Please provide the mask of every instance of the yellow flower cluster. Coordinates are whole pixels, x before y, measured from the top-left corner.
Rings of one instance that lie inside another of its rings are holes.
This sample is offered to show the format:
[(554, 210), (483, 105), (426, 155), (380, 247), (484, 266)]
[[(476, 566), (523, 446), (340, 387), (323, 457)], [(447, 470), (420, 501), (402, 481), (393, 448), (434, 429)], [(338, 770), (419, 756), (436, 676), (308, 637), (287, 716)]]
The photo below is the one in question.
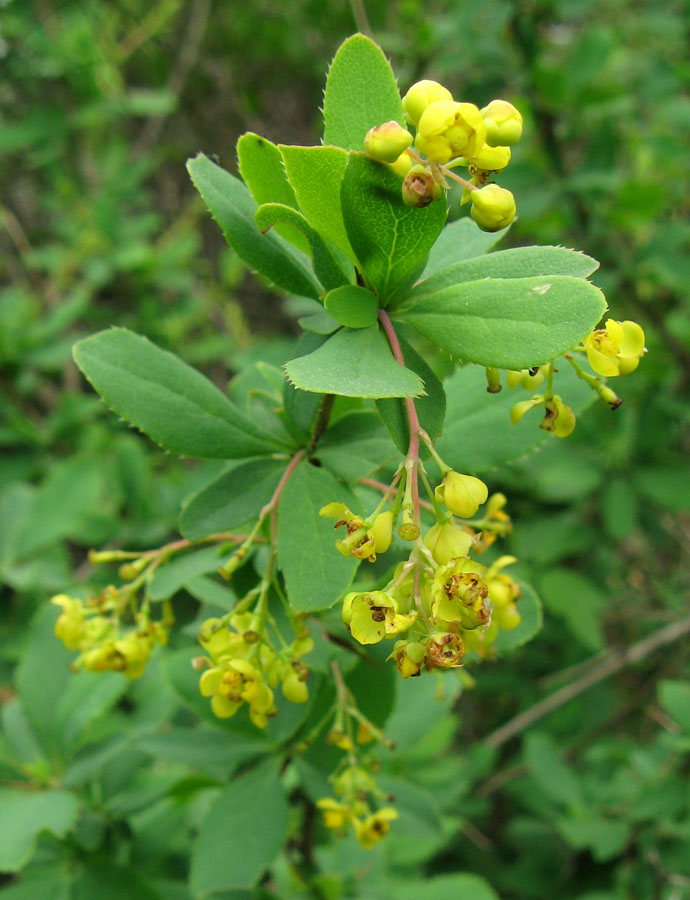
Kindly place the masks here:
[(131, 679), (137, 679), (142, 675), (156, 643), (166, 645), (168, 636), (167, 627), (172, 622), (169, 615), (162, 621), (152, 621), (140, 613), (134, 627), (124, 632), (120, 632), (119, 620), (116, 614), (104, 615), (103, 609), (117, 600), (117, 593), (113, 590), (100, 597), (87, 599), (86, 605), (82, 600), (63, 594), (55, 595), (50, 602), (60, 607), (61, 611), (56, 621), (55, 634), (69, 650), (79, 650), (79, 656), (72, 664), (73, 668), (97, 672), (109, 670), (121, 672)]
[(389, 831), (391, 822), (398, 818), (398, 812), (391, 806), (385, 806), (373, 811), (369, 797), (381, 799), (382, 795), (376, 786), (372, 775), (363, 767), (356, 765), (347, 765), (344, 770), (331, 779), (337, 799), (330, 797), (320, 798), (315, 805), (322, 811), (325, 826), (330, 830), (339, 831), (352, 828), (357, 840), (364, 849), (371, 850)]
[[(488, 183), (491, 176), (505, 169), (511, 158), (510, 147), (520, 140), (522, 133), (522, 116), (512, 104), (500, 99), (494, 100), (481, 110), (473, 103), (455, 101), (447, 87), (430, 80), (422, 80), (411, 87), (402, 101), (407, 123), (416, 130), (414, 136), (398, 122), (391, 121), (370, 129), (365, 138), (365, 148), (371, 156), (389, 164), (404, 179), (402, 193), (405, 204), (421, 208), (439, 197), (452, 167), (465, 166), (469, 171), (470, 181), (462, 181), (466, 186), (462, 202), (472, 201), (471, 216), (484, 231), (497, 231), (509, 225), (515, 217), (516, 207), (512, 193), (496, 184)], [(413, 141), (416, 153), (408, 151)]]
[(310, 670), (300, 659), (313, 649), (313, 642), (306, 629), (302, 629), (289, 647), (277, 653), (272, 647), (258, 618), (253, 612), (235, 614), (226, 619), (212, 618), (205, 621), (199, 632), (199, 641), (209, 656), (196, 659), (195, 665), (206, 667), (200, 679), (200, 693), (210, 699), (213, 713), (220, 718), (228, 718), (236, 714), (243, 704), (247, 704), (252, 722), (260, 729), (266, 726), (268, 718), (276, 714), (274, 691), (280, 683), (284, 698), (294, 703), (305, 703), (309, 696), (306, 681)]
[[(443, 479), (434, 492), (438, 521), (416, 542), (409, 561), (398, 564), (390, 581), (382, 590), (352, 591), (343, 600), (342, 620), (354, 638), (363, 645), (399, 638), (390, 656), (404, 678), (420, 675), (422, 669), (451, 668), (460, 665), (465, 651), (464, 639), (481, 656), (486, 656), (499, 630), (516, 628), (521, 619), (515, 603), (521, 592), (516, 583), (500, 570), (516, 560), (503, 556), (489, 568), (470, 557), (470, 551), (483, 552), (495, 539), (496, 533), (510, 530), (510, 521), (504, 510), (506, 499), (501, 493), (489, 498), (487, 486), (478, 478), (444, 467)], [(320, 514), (341, 517), (339, 524), (353, 523), (352, 538), (354, 547), (361, 549), (371, 544), (371, 550), (360, 554), (360, 558), (372, 558), (375, 541), (365, 520), (354, 515), (341, 504), (331, 503)], [(485, 502), (486, 509), (478, 531), (467, 525), (457, 524), (451, 516), (467, 519), (473, 517)], [(397, 511), (389, 510), (386, 514), (386, 550), (390, 545)], [(449, 513), (440, 512), (441, 504)]]

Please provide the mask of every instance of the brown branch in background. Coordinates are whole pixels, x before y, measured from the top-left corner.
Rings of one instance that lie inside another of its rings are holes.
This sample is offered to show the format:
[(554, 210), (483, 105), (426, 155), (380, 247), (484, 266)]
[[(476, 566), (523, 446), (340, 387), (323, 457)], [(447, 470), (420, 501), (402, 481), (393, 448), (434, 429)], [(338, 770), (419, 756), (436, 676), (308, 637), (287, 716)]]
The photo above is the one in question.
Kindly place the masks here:
[(373, 39), (374, 35), (368, 18), (363, 0), (350, 0), (350, 6), (357, 30)]
[[(211, 5), (211, 0), (195, 0), (191, 8), (187, 25), (184, 32), (185, 35), (165, 90), (179, 98), (187, 78), (197, 60), (208, 21)], [(153, 147), (159, 138), (165, 122), (165, 116), (157, 116), (149, 119), (144, 128), (135, 149), (136, 154), (145, 155)]]
[(690, 615), (666, 626), (624, 650), (612, 649), (606, 658), (592, 670), (516, 716), (487, 736), (483, 741), (489, 746), (498, 748), (541, 719), (600, 682), (623, 669), (636, 664), (660, 648), (672, 643), (690, 633)]

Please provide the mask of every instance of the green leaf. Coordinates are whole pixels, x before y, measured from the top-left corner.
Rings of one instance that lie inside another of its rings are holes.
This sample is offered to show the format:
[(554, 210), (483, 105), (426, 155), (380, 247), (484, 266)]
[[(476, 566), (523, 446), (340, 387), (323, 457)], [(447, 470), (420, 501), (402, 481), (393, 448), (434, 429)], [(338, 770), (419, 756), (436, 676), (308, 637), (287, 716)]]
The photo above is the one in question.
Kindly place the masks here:
[(366, 133), (370, 128), (392, 120), (405, 126), (405, 118), (395, 76), (388, 61), (379, 46), (362, 34), (356, 34), (346, 40), (337, 51), (329, 69), (324, 98), (324, 113), (325, 125), (323, 142), (347, 149), (363, 150)]
[(524, 739), (524, 757), (530, 775), (537, 786), (553, 801), (572, 810), (583, 810), (587, 805), (580, 783), (570, 767), (560, 759), (558, 744), (548, 734), (536, 732), (529, 732)]
[(201, 490), (187, 499), (183, 506), (180, 521), (180, 531), (187, 540), (197, 540), (211, 534), (225, 532), (256, 518), (264, 504), (269, 501), (286, 466), (286, 461), (262, 459), (248, 462), (225, 472)]
[(308, 355), (291, 360), (285, 367), (288, 378), (299, 390), (367, 398), (417, 396), (423, 393), (424, 388), (421, 380), (414, 372), (398, 363), (393, 356), (387, 340), (376, 324), (368, 328), (339, 330), (320, 347)]
[(325, 311), (338, 323), (349, 328), (366, 328), (377, 323), (378, 312), (378, 302), (376, 297), (369, 291), (361, 287), (353, 285), (342, 286), (328, 292), (324, 299)]
[(333, 527), (333, 520), (319, 518), (319, 510), (330, 501), (342, 501), (355, 510), (357, 502), (348, 489), (324, 469), (303, 461), (295, 470), (286, 484), (281, 496), (278, 514), (278, 563), (283, 572), (290, 604), (298, 610), (312, 612), (328, 608), (344, 595), (353, 580), (357, 566), (357, 559), (342, 556), (335, 547), (337, 535)]
[(84, 866), (77, 871), (71, 896), (72, 900), (107, 900), (163, 900), (163, 896), (134, 868), (120, 866), (107, 859), (87, 857)]
[(602, 591), (595, 582), (581, 573), (562, 568), (554, 568), (545, 572), (540, 580), (541, 593), (548, 610), (562, 617), (572, 635), (591, 651), (595, 652), (605, 647), (605, 639), (600, 619), (608, 601), (607, 593)]
[(137, 748), (159, 760), (187, 765), (194, 770), (201, 768), (219, 769), (226, 775), (248, 761), (264, 754), (267, 748), (266, 741), (262, 739), (233, 735), (204, 727), (184, 727), (172, 726), (160, 734), (145, 736), (137, 741)]
[(69, 669), (69, 663), (73, 656), (54, 635), (54, 628), (58, 613), (58, 608), (46, 602), (38, 611), (32, 622), (28, 641), (16, 673), (16, 683), (26, 718), (33, 732), (50, 758), (59, 760), (61, 751), (61, 735), (57, 712), (61, 698), (67, 689), (68, 683), (73, 676)]
[(102, 466), (96, 459), (78, 459), (74, 458), (54, 464), (36, 492), (28, 514), (22, 524), (16, 546), (17, 553), (25, 558), (35, 554), (57, 540), (77, 534), (87, 518), (97, 512), (102, 506), (106, 489), (106, 477)]
[(255, 217), (255, 222), (263, 235), (278, 222), (288, 223), (303, 234), (308, 242), (313, 258), (314, 271), (319, 280), (327, 291), (349, 283), (347, 278), (332, 255), (330, 250), (318, 232), (314, 230), (302, 213), (285, 205), (277, 203), (266, 203), (258, 208)]
[(511, 227), (492, 233), (483, 232), (470, 217), (464, 217), (446, 225), (429, 253), (428, 261), (423, 273), (423, 277), (427, 278), (455, 263), (480, 256), (489, 250), (506, 235)]
[[(426, 395), (417, 399), (415, 405), (420, 424), (433, 440), (442, 432), (446, 411), (446, 395), (442, 384), (423, 358), (402, 338), (398, 337), (406, 366), (419, 375), (424, 383)], [(407, 453), (410, 438), (408, 418), (404, 401), (398, 398), (377, 400), (376, 404), (380, 415), (396, 446), (403, 453)], [(420, 450), (422, 458), (428, 458), (429, 452), (423, 444)]]
[[(267, 139), (252, 132), (247, 132), (240, 137), (236, 146), (240, 174), (248, 188), (257, 206), (272, 203), (285, 205), (296, 210), (299, 208), (295, 194), (287, 178), (281, 154), (277, 146)], [(309, 242), (301, 230), (293, 225), (280, 223), (276, 228), (279, 233), (305, 253), (311, 252)]]
[(219, 554), (219, 546), (215, 545), (173, 557), (173, 559), (157, 569), (148, 587), (148, 597), (154, 601), (166, 599), (174, 594), (183, 587), (189, 580), (206, 573), (216, 571), (229, 556), (232, 551), (227, 549), (224, 554)]
[(403, 882), (392, 884), (388, 896), (394, 897), (398, 900), (448, 900), (453, 897), (459, 900), (499, 900), (498, 895), (484, 879), (471, 874), (448, 874), (424, 879), (419, 881), (407, 879)]
[(518, 370), (545, 363), (568, 351), (593, 330), (607, 307), (600, 290), (588, 282), (568, 276), (548, 276), (547, 278), (489, 279), (456, 285), (407, 304), (398, 311), (398, 316), (440, 347), (467, 362), (475, 362), (484, 366)]
[(336, 331), (340, 326), (335, 320), (324, 311), (304, 317), (298, 319), (298, 324), (307, 332), (322, 335), (329, 335)]
[(359, 154), (352, 154), (348, 162), (341, 187), (341, 198), (344, 222), (350, 242), (365, 278), (378, 295), (380, 305), (389, 305), (404, 298), (406, 289), (411, 285), (423, 270), (429, 251), (443, 228), (447, 212), (445, 200), (438, 200), (423, 209), (412, 209), (403, 203), (401, 195), (401, 179), (386, 165)]
[(8, 788), (0, 788), (0, 872), (17, 872), (31, 859), (38, 835), (44, 831), (48, 831), (58, 837), (62, 837), (75, 825), (78, 809), (77, 798), (69, 792), (60, 790), (42, 791), (31, 791)]
[(279, 853), (287, 836), (289, 821), (289, 808), (279, 777), (280, 760), (271, 760), (227, 785), (216, 799), (202, 823), (192, 850), (190, 881), (193, 897), (200, 900), (216, 892), (253, 886)]
[(263, 432), (207, 379), (174, 355), (157, 347), (145, 338), (120, 327), (96, 334), (77, 343), (74, 348), (74, 358), (83, 373), (110, 408), (167, 450), (190, 457), (229, 459), (271, 453), (280, 445), (276, 438)]
[[(538, 411), (528, 414), (517, 425), (513, 425), (509, 415), (511, 407), (517, 402), (532, 396), (520, 388), (509, 390), (504, 386), (499, 394), (487, 393), (485, 371), (481, 368), (470, 365), (459, 368), (445, 383), (447, 410), (444, 431), (438, 442), (438, 451), (442, 458), (458, 472), (480, 472), (528, 454), (545, 443), (560, 440), (537, 426), (543, 417)], [(577, 378), (572, 368), (564, 363), (555, 377), (556, 390), (577, 415), (595, 401), (595, 394), (584, 382)]]
[(256, 205), (245, 185), (239, 180), (203, 155), (199, 155), (187, 163), (187, 168), (194, 184), (225, 236), (228, 243), (243, 261), (260, 272), (278, 286), (292, 293), (317, 299), (320, 295), (320, 290), (309, 269), (307, 258), (302, 256), (277, 234), (261, 235), (255, 226), (254, 219)]
[(348, 160), (348, 154), (340, 148), (319, 146), (308, 147), (279, 145), (290, 183), (294, 190), (302, 213), (313, 227), (350, 257), (355, 258), (349, 242), (342, 215), (340, 197), (341, 186)]
[(397, 458), (397, 454), (382, 426), (379, 416), (373, 411), (352, 411), (343, 416), (330, 426), (318, 445), (316, 457), (335, 474), (348, 482), (353, 483)]
[(517, 603), (521, 618), (520, 624), (513, 630), (500, 630), (494, 643), (496, 649), (502, 652), (522, 646), (531, 639), (541, 630), (543, 622), (542, 602), (532, 587), (524, 582), (520, 582), (519, 586), (522, 592), (521, 596)]
[(556, 822), (558, 831), (571, 846), (578, 850), (590, 849), (593, 857), (597, 862), (604, 862), (620, 855), (627, 843), (631, 832), (631, 826), (629, 822), (612, 819), (608, 819), (589, 811), (584, 816), (576, 818), (560, 819)]
[(675, 719), (685, 732), (690, 733), (690, 681), (666, 679), (660, 682), (658, 691), (661, 704), (667, 712)]
[(57, 726), (60, 730), (61, 744), (67, 756), (88, 737), (89, 729), (97, 720), (104, 716), (126, 692), (131, 682), (122, 673), (108, 672), (95, 674), (90, 672), (83, 671), (71, 675), (60, 698), (56, 713)]
[(566, 275), (578, 278), (588, 278), (599, 266), (597, 261), (581, 252), (554, 246), (531, 246), (500, 251), (458, 262), (441, 270), (415, 286), (411, 299), (419, 295), (435, 293), (453, 285), (489, 278), (509, 279), (555, 275)]

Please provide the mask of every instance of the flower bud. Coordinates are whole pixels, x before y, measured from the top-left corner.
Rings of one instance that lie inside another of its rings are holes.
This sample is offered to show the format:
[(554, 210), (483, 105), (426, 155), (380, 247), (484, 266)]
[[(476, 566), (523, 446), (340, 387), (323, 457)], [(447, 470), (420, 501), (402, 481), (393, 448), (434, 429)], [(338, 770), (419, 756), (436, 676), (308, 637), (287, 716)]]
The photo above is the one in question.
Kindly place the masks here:
[(433, 201), (439, 199), (442, 193), (442, 189), (425, 166), (418, 164), (411, 167), (404, 179), (402, 187), (402, 199), (406, 206), (417, 208), (423, 208), (427, 206)]
[(493, 232), (506, 228), (514, 219), (516, 214), (516, 205), (513, 195), (510, 191), (495, 184), (489, 184), (472, 192), (471, 197), (472, 204), (471, 215), (482, 231)]
[(402, 178), (406, 176), (410, 170), (413, 164), (412, 157), (405, 151), (394, 161), (389, 164), (391, 169)]
[(395, 658), (395, 664), (403, 679), (419, 676), (426, 652), (426, 645), (420, 642), (398, 641), (394, 646), (394, 650), (391, 656)]
[(436, 500), (445, 505), (453, 514), (463, 518), (471, 518), (476, 512), (479, 506), (485, 502), (488, 496), (488, 488), (481, 480), (473, 476), (465, 475), (449, 470), (444, 475), (442, 484), (436, 487), (435, 494)]
[(518, 110), (510, 103), (503, 100), (497, 99), (492, 101), (485, 107), (481, 111), (486, 127), (486, 143), (493, 147), (500, 146), (511, 146), (517, 143), (522, 136), (523, 120)]
[(545, 416), (540, 426), (543, 430), (548, 431), (560, 438), (568, 437), (574, 430), (576, 422), (576, 418), (572, 409), (563, 402), (560, 396), (555, 395), (545, 402)]
[(422, 80), (412, 85), (404, 97), (402, 103), (408, 123), (416, 126), (425, 110), (430, 104), (439, 100), (452, 101), (452, 96), (449, 90), (437, 82), (430, 80)]
[(473, 542), (473, 536), (453, 523), (446, 523), (438, 523), (428, 530), (424, 537), (423, 542), (431, 553), (434, 560), (440, 565), (446, 565), (452, 559), (467, 557)]
[(477, 107), (470, 103), (457, 103), (451, 100), (439, 100), (429, 105), (424, 112), (419, 121), (417, 133), (415, 140), (416, 147), (432, 161), (443, 164), (456, 157), (472, 157), (484, 145), (486, 138), (486, 130), (483, 119)]
[(514, 602), (510, 604), (499, 609), (494, 609), (493, 619), (502, 630), (513, 630), (521, 623), (521, 617)]
[(394, 523), (392, 511), (389, 510), (378, 515), (374, 521), (370, 531), (374, 541), (375, 553), (384, 553), (390, 548), (393, 538), (393, 525)]
[(413, 141), (412, 135), (395, 121), (390, 121), (372, 128), (367, 133), (364, 143), (366, 151), (377, 160), (389, 163), (395, 162), (403, 152)]
[(308, 688), (305, 681), (301, 680), (297, 672), (293, 669), (283, 681), (281, 687), (284, 697), (289, 701), (293, 703), (303, 703), (307, 701), (309, 696)]
[(485, 172), (499, 172), (506, 168), (510, 161), (511, 157), (511, 152), (509, 147), (499, 146), (495, 147), (485, 144), (475, 156), (466, 159), (467, 165), (477, 170)]

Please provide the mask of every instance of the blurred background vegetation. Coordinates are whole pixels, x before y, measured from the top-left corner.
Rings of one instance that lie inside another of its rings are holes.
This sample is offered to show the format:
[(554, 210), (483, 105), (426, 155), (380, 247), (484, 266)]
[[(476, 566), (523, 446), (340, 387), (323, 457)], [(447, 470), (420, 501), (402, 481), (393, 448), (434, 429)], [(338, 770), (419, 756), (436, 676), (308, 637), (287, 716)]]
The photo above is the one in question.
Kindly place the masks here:
[[(355, 29), (369, 30), (391, 58), (403, 89), (420, 77), (438, 78), (458, 97), (483, 105), (497, 95), (513, 101), (525, 114), (526, 134), (501, 182), (516, 194), (519, 217), (505, 244), (555, 243), (583, 250), (602, 262), (596, 277), (616, 317), (641, 321), (650, 351), (637, 372), (616, 387), (626, 400), (615, 413), (598, 403), (580, 419), (573, 437), (490, 474), (490, 487), (508, 492), (515, 529), (508, 545), (544, 598), (545, 628), (525, 649), (483, 667), (475, 687), (449, 712), (428, 720), (421, 704), (417, 733), (401, 730), (401, 773), (434, 801), (434, 826), (424, 816), (374, 858), (323, 845), (307, 890), (288, 860), (253, 897), (390, 897), (422, 877), (445, 896), (461, 896), (444, 873), (468, 872), (483, 876), (505, 900), (556, 897), (566, 900), (683, 900), (690, 897), (690, 646), (687, 639), (620, 655), (664, 628), (687, 624), (690, 589), (690, 296), (690, 195), (686, 170), (690, 140), (690, 6), (686, 0), (484, 0), (479, 4), (416, 0), (345, 2), (255, 0), (251, 5), (202, 0), (4, 0), (0, 5), (0, 391), (0, 570), (3, 610), (0, 626), (1, 776), (10, 785), (65, 787), (74, 799), (74, 829), (54, 824), (34, 845), (37, 831), (0, 794), (0, 823), (19, 830), (16, 846), (0, 850), (0, 868), (25, 872), (1, 877), (8, 899), (50, 897), (183, 898), (190, 836), (218, 776), (218, 748), (166, 746), (165, 729), (180, 719), (175, 696), (155, 671), (125, 693), (120, 681), (75, 697), (62, 678), (66, 657), (52, 640), (46, 599), (90, 578), (86, 548), (108, 544), (138, 548), (160, 544), (174, 534), (180, 500), (207, 476), (205, 468), (169, 458), (115, 419), (79, 377), (69, 352), (76, 339), (114, 323), (131, 327), (204, 370), (221, 386), (253, 360), (285, 361), (297, 331), (291, 303), (268, 292), (226, 248), (187, 179), (184, 161), (201, 149), (235, 171), (235, 139), (248, 129), (285, 143), (318, 143), (323, 75), (338, 44)], [(594, 684), (526, 727), (500, 733), (496, 729), (552, 692), (583, 678)], [(467, 881), (462, 898), (489, 899), (481, 884)], [(184, 593), (177, 598), (182, 623), (194, 601)], [(64, 689), (68, 707), (51, 720)], [(130, 742), (112, 749), (115, 734)]]

